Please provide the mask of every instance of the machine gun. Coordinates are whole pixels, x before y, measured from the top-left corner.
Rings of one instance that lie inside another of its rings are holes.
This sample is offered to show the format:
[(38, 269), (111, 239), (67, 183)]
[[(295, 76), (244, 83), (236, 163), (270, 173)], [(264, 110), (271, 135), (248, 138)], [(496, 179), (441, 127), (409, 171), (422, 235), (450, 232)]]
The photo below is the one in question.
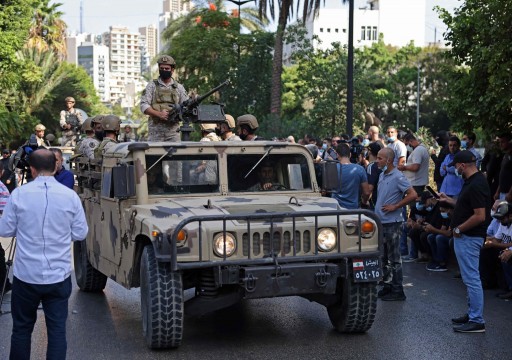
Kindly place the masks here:
[(225, 121), (225, 116), (222, 104), (218, 104), (202, 105), (200, 104), (203, 100), (231, 83), (227, 80), (203, 95), (184, 101), (182, 104), (173, 106), (174, 112), (170, 113), (169, 117), (169, 121), (176, 122), (183, 121), (179, 131), (183, 133), (183, 141), (188, 141), (193, 128), (191, 127), (191, 123), (216, 123)]

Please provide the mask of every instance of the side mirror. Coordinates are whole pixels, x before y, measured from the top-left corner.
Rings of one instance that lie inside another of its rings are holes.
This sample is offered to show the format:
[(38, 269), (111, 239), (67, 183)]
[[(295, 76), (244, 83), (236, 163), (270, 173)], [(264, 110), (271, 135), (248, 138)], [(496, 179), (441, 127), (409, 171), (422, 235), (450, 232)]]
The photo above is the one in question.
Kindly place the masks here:
[(325, 190), (327, 192), (335, 192), (340, 190), (341, 185), (341, 167), (342, 166), (338, 167), (339, 162), (335, 161), (327, 161), (322, 163), (322, 190)]
[(120, 165), (112, 168), (113, 180), (114, 198), (126, 198), (131, 197), (136, 195), (135, 187), (135, 167), (132, 165)]

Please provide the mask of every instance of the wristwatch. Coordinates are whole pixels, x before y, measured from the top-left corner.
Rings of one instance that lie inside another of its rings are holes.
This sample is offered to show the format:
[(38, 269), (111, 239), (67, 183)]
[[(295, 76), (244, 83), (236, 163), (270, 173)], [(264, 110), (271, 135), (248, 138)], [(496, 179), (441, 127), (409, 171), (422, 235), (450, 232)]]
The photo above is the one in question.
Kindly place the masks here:
[(457, 227), (455, 228), (453, 229), (455, 230), (453, 230), (455, 234), (460, 235), (461, 233), (460, 229)]

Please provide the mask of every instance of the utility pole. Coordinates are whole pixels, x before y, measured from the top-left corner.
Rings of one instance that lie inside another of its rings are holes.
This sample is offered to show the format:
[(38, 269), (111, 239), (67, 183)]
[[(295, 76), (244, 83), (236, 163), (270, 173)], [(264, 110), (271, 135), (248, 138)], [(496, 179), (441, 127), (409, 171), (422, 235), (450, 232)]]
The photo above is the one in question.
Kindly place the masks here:
[(349, 0), (349, 21), (348, 44), (348, 53), (347, 76), (347, 111), (346, 128), (346, 132), (351, 138), (353, 135), (353, 86), (354, 56), (353, 42), (354, 20), (354, 0)]
[(238, 28), (239, 32), (237, 41), (238, 59), (238, 64), (240, 61), (241, 47), (239, 42), (240, 38), (241, 28), (241, 5), (242, 5), (254, 0), (226, 0), (238, 6)]
[(421, 66), (419, 62), (417, 65), (417, 100), (416, 119), (416, 130), (418, 133), (419, 128), (420, 112), (420, 76)]
[(83, 31), (83, 0), (80, 0), (80, 32), (82, 35)]

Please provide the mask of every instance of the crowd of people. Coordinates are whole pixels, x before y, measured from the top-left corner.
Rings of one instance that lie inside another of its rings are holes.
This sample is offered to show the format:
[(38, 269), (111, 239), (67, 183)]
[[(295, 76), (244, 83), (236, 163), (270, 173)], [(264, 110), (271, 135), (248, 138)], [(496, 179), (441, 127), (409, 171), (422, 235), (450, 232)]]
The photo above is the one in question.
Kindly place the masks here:
[[(475, 146), (477, 142), (475, 133), (468, 133), (458, 136), (447, 131), (439, 131), (436, 135), (437, 149), (424, 145), (420, 137), (411, 132), (401, 132), (392, 126), (388, 127), (384, 136), (378, 127), (372, 125), (366, 134), (350, 138), (345, 134), (321, 139), (308, 135), (298, 141), (308, 147), (314, 145), (317, 150), (315, 161), (338, 161), (341, 175), (341, 185), (339, 190), (327, 195), (335, 198), (342, 207), (350, 209), (363, 208), (373, 209), (382, 221), (384, 230), (384, 279), (378, 295), (383, 301), (406, 300), (402, 285), (402, 262), (424, 262), (427, 272), (445, 272), (451, 267), (454, 271), (454, 277), (461, 277), (468, 290), (468, 311), (461, 317), (453, 318), (454, 330), (460, 332), (485, 332), (483, 313), (483, 289), (502, 288), (496, 295), (502, 299), (512, 299), (512, 141), (512, 135), (508, 133), (499, 134), (493, 143), (485, 147), (485, 152), (483, 156)], [(290, 136), (286, 141), (295, 141)]]

